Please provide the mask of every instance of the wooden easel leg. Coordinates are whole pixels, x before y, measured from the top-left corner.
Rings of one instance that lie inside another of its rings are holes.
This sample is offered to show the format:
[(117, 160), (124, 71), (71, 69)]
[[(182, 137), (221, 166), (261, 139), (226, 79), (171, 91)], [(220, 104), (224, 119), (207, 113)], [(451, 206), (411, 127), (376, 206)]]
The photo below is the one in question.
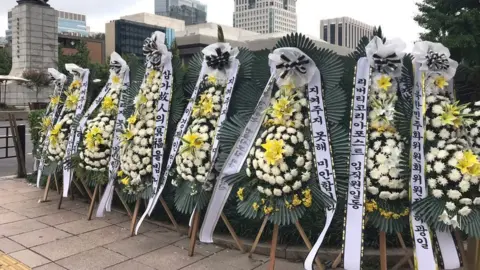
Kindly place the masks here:
[[(402, 233), (397, 233), (397, 237), (403, 250), (405, 251), (405, 256), (410, 258), (410, 254), (406, 246), (403, 238), (401, 234)], [(408, 259), (409, 268), (414, 269), (414, 265), (412, 260), (410, 259)]]
[(241, 240), (236, 233), (234, 229), (227, 218), (222, 211), (221, 216), (221, 217), (226, 226), (235, 242), (239, 250), (243, 253), (245, 253), (245, 249), (243, 244)]
[[(86, 197), (86, 195), (84, 191), (83, 190), (83, 189), (78, 182), (78, 181), (82, 182), (83, 181), (77, 180), (79, 181), (76, 180), (72, 180), (72, 181), (74, 185), (80, 193), (82, 197)], [(90, 201), (92, 199), (90, 195), (89, 199), (90, 197)], [(73, 191), (72, 189), (72, 193), (73, 195)]]
[(173, 225), (179, 234), (180, 232), (180, 231), (177, 223), (174, 217), (165, 200), (164, 200), (160, 195), (159, 200), (161, 204), (168, 216)]
[(471, 270), (479, 270), (480, 268), (480, 263), (479, 259), (480, 255), (480, 240), (478, 240), (474, 238), (469, 238), (468, 241), (468, 245), (467, 254), (468, 258), (467, 259), (468, 261), (463, 264), (466, 269)]
[(279, 227), (277, 224), (274, 224), (272, 239), (270, 253), (270, 260), (268, 269), (270, 270), (274, 270), (275, 269), (276, 251), (278, 239), (278, 235)]
[(100, 184), (99, 188), (98, 197), (98, 198), (99, 203), (101, 201), (102, 193), (102, 187)]
[(342, 252), (340, 252), (334, 261), (332, 265), (333, 270), (334, 269), (337, 268), (340, 263), (341, 263), (342, 257)]
[(190, 239), (189, 250), (188, 256), (192, 257), (194, 254), (195, 247), (198, 230), (200, 217), (200, 211), (196, 210), (195, 210), (193, 222), (192, 227), (192, 231)]
[(266, 225), (268, 221), (269, 216), (265, 216), (265, 217), (257, 235), (250, 251), (248, 257), (251, 258), (257, 246), (262, 235)]
[(56, 178), (56, 173), (54, 173), (54, 180), (56, 188), (58, 194), (60, 194), (60, 190), (57, 177)]
[(130, 235), (133, 237), (135, 234), (135, 227), (139, 210), (140, 205), (141, 201), (141, 199), (137, 199), (136, 202), (133, 215), (132, 218), (130, 230)]
[(380, 246), (380, 262), (381, 270), (387, 270), (387, 258), (386, 239), (386, 233), (381, 231), (379, 236)]
[(120, 194), (120, 190), (119, 192), (118, 188), (115, 188), (115, 193), (116, 191), (117, 195), (119, 198), (125, 209), (126, 210), (129, 217), (132, 218), (132, 213), (130, 209), (130, 208), (126, 202)]
[(457, 230), (455, 230), (454, 233), (455, 238), (457, 243), (457, 245), (459, 249), (462, 261), (463, 261), (464, 265), (466, 265), (468, 264), (468, 260), (465, 249), (464, 247), (463, 240), (459, 231)]
[[(91, 200), (93, 195), (92, 194), (90, 190), (86, 184), (83, 180), (79, 180), (85, 190), (88, 195), (90, 200)], [(84, 194), (81, 195), (84, 196)]]
[[(298, 220), (295, 224), (297, 229), (305, 244), (308, 249), (311, 250), (313, 246), (312, 245), (305, 232), (299, 221)], [(324, 267), (319, 258), (316, 256), (315, 258), (315, 262), (318, 268), (318, 269), (323, 270), (324, 268)]]
[(46, 202), (48, 197), (49, 190), (51, 181), (51, 175), (49, 175), (47, 179), (47, 180), (44, 192), (43, 200), (38, 201), (40, 202)]
[(63, 194), (61, 194), (60, 197), (58, 205), (58, 207), (56, 208), (61, 209), (61, 205), (63, 200)]
[(89, 208), (88, 216), (88, 220), (91, 220), (95, 204), (96, 196), (99, 190), (99, 185), (98, 183), (95, 187), (93, 195)]

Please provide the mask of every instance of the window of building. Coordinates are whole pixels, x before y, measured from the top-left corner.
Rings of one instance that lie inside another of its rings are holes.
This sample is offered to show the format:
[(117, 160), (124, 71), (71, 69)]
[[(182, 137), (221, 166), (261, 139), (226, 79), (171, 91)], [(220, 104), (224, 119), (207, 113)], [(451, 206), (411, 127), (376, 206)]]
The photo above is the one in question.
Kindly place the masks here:
[(336, 33), (335, 28), (335, 24), (330, 24), (330, 43), (332, 44), (336, 44), (335, 33), (336, 35), (335, 31)]
[(343, 46), (343, 27), (342, 23), (339, 23), (338, 26), (338, 44), (339, 46)]

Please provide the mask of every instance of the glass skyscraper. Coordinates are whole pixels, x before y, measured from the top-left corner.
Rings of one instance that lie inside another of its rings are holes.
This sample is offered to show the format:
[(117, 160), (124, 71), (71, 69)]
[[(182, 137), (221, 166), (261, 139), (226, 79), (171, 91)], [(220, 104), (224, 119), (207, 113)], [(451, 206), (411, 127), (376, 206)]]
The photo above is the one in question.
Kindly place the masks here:
[(207, 11), (207, 5), (203, 4), (197, 0), (155, 0), (155, 14), (158, 15), (179, 19), (185, 21), (185, 25), (190, 25), (197, 24), (206, 23)]

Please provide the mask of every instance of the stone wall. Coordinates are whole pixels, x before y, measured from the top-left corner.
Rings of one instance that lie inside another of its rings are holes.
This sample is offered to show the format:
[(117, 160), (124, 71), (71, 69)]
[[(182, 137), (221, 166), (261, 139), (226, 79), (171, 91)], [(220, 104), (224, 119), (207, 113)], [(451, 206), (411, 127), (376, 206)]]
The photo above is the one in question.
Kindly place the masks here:
[[(32, 89), (30, 89), (23, 85), (20, 85), (15, 82), (10, 82), (7, 86), (6, 92), (6, 96), (4, 96), (5, 90), (5, 86), (3, 83), (0, 87), (1, 91), (1, 102), (5, 101), (7, 105), (21, 107), (27, 107), (29, 102), (36, 102), (35, 93)], [(40, 102), (48, 102), (50, 97), (53, 93), (53, 86), (49, 86), (42, 89), (39, 94), (38, 98)]]

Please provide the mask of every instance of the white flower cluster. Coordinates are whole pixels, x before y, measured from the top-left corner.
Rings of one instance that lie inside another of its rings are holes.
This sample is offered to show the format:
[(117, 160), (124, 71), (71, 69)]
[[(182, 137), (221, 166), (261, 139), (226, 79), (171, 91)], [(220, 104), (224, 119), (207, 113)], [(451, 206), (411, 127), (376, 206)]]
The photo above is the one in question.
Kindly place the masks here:
[(215, 179), (215, 174), (212, 170), (211, 156), (213, 141), (215, 137), (217, 125), (224, 97), (224, 91), (226, 86), (223, 82), (217, 81), (215, 77), (210, 76), (203, 84), (206, 90), (201, 93), (194, 105), (190, 124), (189, 124), (187, 133), (183, 136), (180, 151), (175, 158), (176, 164), (176, 175), (172, 181), (172, 185), (178, 186), (185, 181), (190, 183), (191, 191), (190, 195), (192, 196), (199, 193), (199, 184), (204, 191), (211, 191), (213, 187), (212, 181)]
[(97, 171), (104, 172), (108, 171), (108, 164), (110, 157), (110, 149), (113, 139), (115, 124), (115, 120), (117, 115), (121, 91), (123, 87), (121, 79), (112, 71), (111, 78), (112, 83), (110, 89), (102, 102), (97, 115), (92, 119), (87, 120), (87, 126), (83, 140), (83, 147), (80, 151), (80, 161), (79, 166), (89, 171)]
[(468, 126), (466, 129), (466, 136), (469, 140), (469, 142), (475, 154), (480, 155), (480, 101), (475, 104), (472, 121)]
[(277, 91), (271, 101), (270, 108), (265, 118), (264, 123), (265, 129), (256, 140), (248, 155), (246, 175), (254, 179), (258, 179), (257, 184), (257, 190), (266, 197), (276, 196), (277, 197), (294, 193), (299, 193), (307, 184), (305, 183), (312, 179), (314, 163), (313, 153), (310, 149), (310, 143), (305, 139), (304, 131), (310, 128), (310, 122), (308, 118), (304, 116), (308, 110), (308, 105), (305, 96), (305, 87), (294, 89), (287, 88)]
[(48, 159), (53, 162), (58, 162), (64, 158), (68, 142), (68, 137), (70, 133), (70, 127), (73, 122), (74, 116), (74, 112), (69, 112), (64, 115), (54, 126), (51, 131), (50, 136), (50, 142), (48, 148)]
[(147, 186), (151, 184), (151, 179), (147, 177), (152, 171), (152, 146), (155, 129), (155, 113), (157, 102), (160, 96), (161, 78), (161, 72), (154, 69), (147, 69), (148, 74), (145, 79), (135, 100), (135, 104), (136, 108), (134, 114), (127, 120), (128, 126), (122, 137), (121, 166), (120, 181), (123, 185), (126, 192), (130, 194), (138, 193), (144, 190)]
[(470, 151), (465, 151), (465, 141), (454, 138), (447, 141), (441, 140), (433, 147), (429, 151), (426, 155), (426, 172), (429, 189), (431, 195), (446, 202), (445, 209), (448, 216), (441, 217), (442, 221), (448, 224), (449, 220), (447, 217), (451, 219), (458, 213), (463, 216), (467, 216), (472, 211), (470, 207), (473, 205), (480, 205), (479, 176), (474, 176), (475, 172), (469, 171), (469, 162), (478, 163), (477, 157), (473, 155)]
[(370, 127), (376, 129), (380, 129), (391, 126), (393, 122), (395, 114), (395, 102), (397, 101), (397, 97), (396, 93), (397, 85), (396, 80), (388, 74), (378, 72), (374, 72), (372, 76), (372, 84), (368, 95), (369, 103), (369, 117)]
[(367, 190), (370, 198), (371, 196), (378, 197), (383, 200), (396, 200), (403, 199), (408, 197), (408, 193), (406, 189), (405, 179), (401, 179), (399, 175), (401, 171), (399, 168), (401, 154), (404, 149), (404, 144), (401, 140), (400, 135), (396, 132), (375, 132), (370, 133), (367, 157)]
[(55, 124), (51, 130), (49, 138), (50, 143), (49, 144), (47, 155), (48, 159), (52, 162), (58, 162), (64, 158), (68, 142), (68, 138), (70, 133), (70, 126), (72, 125), (75, 115), (76, 108), (80, 100), (80, 96), (81, 82), (79, 77), (76, 75), (66, 92), (66, 96), (65, 103), (63, 109), (63, 114), (59, 116), (58, 120)]

